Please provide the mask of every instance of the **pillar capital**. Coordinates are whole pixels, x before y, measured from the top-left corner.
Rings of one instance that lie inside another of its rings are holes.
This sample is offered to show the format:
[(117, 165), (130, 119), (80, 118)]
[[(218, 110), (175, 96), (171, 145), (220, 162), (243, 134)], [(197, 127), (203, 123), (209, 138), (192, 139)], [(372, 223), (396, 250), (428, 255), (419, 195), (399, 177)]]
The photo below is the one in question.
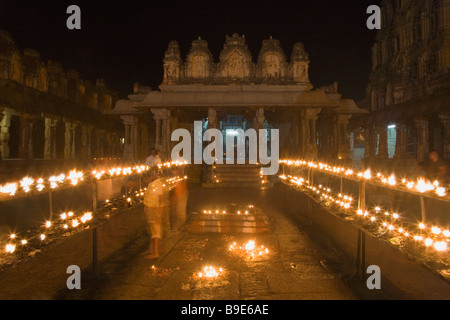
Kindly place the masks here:
[(170, 110), (168, 109), (158, 109), (152, 108), (151, 111), (155, 120), (164, 120), (169, 118), (171, 114)]
[(341, 124), (348, 125), (350, 118), (351, 120), (352, 115), (350, 114), (337, 114), (336, 117), (336, 123)]
[(120, 116), (122, 120), (124, 125), (135, 125), (137, 122), (137, 117), (133, 115), (122, 115)]
[(427, 158), (429, 151), (429, 135), (428, 120), (423, 118), (416, 118), (415, 121), (416, 126), (418, 130), (417, 131), (417, 161), (425, 161)]
[(321, 108), (309, 107), (302, 110), (302, 116), (307, 119), (310, 120), (316, 120), (318, 119), (318, 115), (321, 111), (322, 110)]

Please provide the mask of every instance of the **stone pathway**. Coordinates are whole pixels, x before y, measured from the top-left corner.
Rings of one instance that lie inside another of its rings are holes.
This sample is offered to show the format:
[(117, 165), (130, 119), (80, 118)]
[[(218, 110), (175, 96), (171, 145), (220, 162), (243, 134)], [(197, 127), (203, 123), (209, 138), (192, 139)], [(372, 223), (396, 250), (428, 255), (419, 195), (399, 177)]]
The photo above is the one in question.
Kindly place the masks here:
[[(135, 254), (128, 257), (118, 271), (111, 275), (111, 279), (91, 290), (88, 299), (140, 299), (167, 300), (190, 299), (232, 300), (271, 299), (282, 300), (321, 299), (356, 299), (353, 293), (348, 289), (339, 276), (326, 269), (320, 262), (320, 258), (309, 240), (289, 219), (271, 205), (266, 192), (233, 189), (225, 191), (200, 189), (191, 193), (189, 211), (196, 211), (215, 203), (224, 205), (228, 202), (251, 203), (261, 208), (270, 219), (271, 232), (253, 235), (235, 234), (203, 234), (197, 235), (185, 233), (169, 253), (158, 262), (147, 260)], [(254, 261), (233, 255), (228, 250), (230, 244), (234, 242), (241, 244), (254, 239), (258, 245), (263, 245), (270, 250), (270, 254)], [(224, 268), (226, 274), (222, 281), (216, 281), (217, 288), (206, 288), (202, 286), (203, 282), (195, 282), (191, 277), (207, 265), (212, 265)], [(83, 298), (83, 289), (75, 296), (65, 298)]]

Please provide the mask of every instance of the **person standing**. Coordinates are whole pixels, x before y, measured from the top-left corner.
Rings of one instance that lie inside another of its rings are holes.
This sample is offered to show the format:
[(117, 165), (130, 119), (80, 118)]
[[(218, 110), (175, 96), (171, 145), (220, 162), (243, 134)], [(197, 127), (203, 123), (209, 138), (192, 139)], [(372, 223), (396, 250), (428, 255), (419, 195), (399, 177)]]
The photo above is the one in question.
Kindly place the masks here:
[(154, 259), (159, 258), (159, 244), (162, 233), (162, 216), (163, 194), (163, 188), (159, 172), (157, 172), (150, 176), (147, 181), (149, 182), (144, 198), (144, 209), (147, 226), (147, 232), (150, 236), (149, 249), (141, 254), (148, 259)]
[(154, 157), (155, 157), (156, 154), (156, 150), (154, 149), (152, 149), (149, 156), (145, 159), (145, 166), (151, 167), (152, 162)]
[(436, 180), (440, 183), (447, 185), (450, 183), (450, 179), (449, 168), (447, 164), (444, 160), (440, 159), (439, 153), (437, 151), (434, 151), (430, 152), (429, 157), (431, 161), (429, 165), (428, 170), (429, 179), (432, 181), (436, 181)]
[(156, 153), (155, 155), (152, 159), (150, 167), (157, 167), (162, 164), (161, 155), (161, 151), (157, 150), (156, 149)]

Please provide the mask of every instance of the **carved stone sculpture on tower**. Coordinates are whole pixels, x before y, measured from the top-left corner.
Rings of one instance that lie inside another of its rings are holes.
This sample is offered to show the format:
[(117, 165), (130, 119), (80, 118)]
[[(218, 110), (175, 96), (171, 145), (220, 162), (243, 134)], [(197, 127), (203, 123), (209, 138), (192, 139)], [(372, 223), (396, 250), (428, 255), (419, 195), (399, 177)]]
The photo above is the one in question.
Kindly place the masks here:
[(253, 68), (252, 57), (250, 52), (245, 42), (245, 35), (241, 36), (235, 33), (231, 36), (226, 36), (226, 42), (220, 56), (220, 62), (218, 66), (218, 77), (232, 79), (242, 79), (252, 77)]
[(176, 82), (176, 81), (180, 79), (182, 63), (179, 46), (176, 41), (170, 41), (168, 48), (165, 53), (164, 64), (164, 83), (168, 84), (172, 84)]
[(273, 39), (271, 38), (264, 40), (258, 58), (258, 64), (257, 68), (260, 77), (265, 78), (277, 79), (278, 78), (285, 77), (286, 73), (286, 58), (278, 40)]
[(295, 82), (304, 83), (309, 83), (309, 77), (308, 73), (309, 67), (309, 58), (306, 52), (302, 43), (294, 44), (291, 56), (291, 63), (292, 75)]
[(207, 41), (203, 40), (199, 37), (198, 39), (193, 41), (192, 45), (187, 57), (185, 70), (185, 74), (186, 78), (199, 79), (204, 79), (210, 77), (213, 60), (212, 54), (208, 48), (208, 44)]

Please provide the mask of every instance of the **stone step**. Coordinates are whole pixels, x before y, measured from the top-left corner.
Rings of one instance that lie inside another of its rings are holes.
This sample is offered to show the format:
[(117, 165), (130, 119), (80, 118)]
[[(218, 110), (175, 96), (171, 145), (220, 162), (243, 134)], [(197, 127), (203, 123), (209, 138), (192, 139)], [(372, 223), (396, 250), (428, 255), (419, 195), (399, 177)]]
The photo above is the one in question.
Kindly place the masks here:
[(240, 168), (258, 168), (262, 167), (260, 165), (248, 164), (215, 164), (216, 168), (225, 168), (229, 167)]
[(261, 171), (261, 169), (259, 168), (242, 168), (225, 167), (221, 168), (216, 168), (215, 167), (214, 172), (250, 172), (259, 174)]
[(260, 174), (244, 172), (240, 173), (231, 173), (217, 172), (216, 171), (215, 176), (230, 177), (255, 177), (260, 178)]
[(193, 233), (256, 233), (269, 232), (269, 220), (267, 216), (262, 213), (263, 212), (259, 210), (257, 214), (242, 215), (232, 214), (227, 214), (223, 215), (219, 214), (194, 214), (191, 221), (188, 226), (188, 232)]
[(238, 183), (242, 182), (246, 182), (261, 183), (261, 178), (259, 177), (244, 177), (246, 176), (240, 177), (235, 177), (223, 176), (221, 177), (219, 176), (215, 178), (219, 180), (219, 182), (234, 182)]
[(202, 187), (207, 188), (252, 188), (256, 189), (265, 190), (270, 188), (274, 186), (272, 182), (261, 183), (261, 182), (256, 183), (254, 182), (223, 182), (216, 183), (208, 182), (202, 184)]
[(204, 226), (192, 224), (188, 228), (188, 232), (193, 234), (210, 233), (241, 233), (250, 234), (265, 233), (270, 231), (269, 227), (257, 227), (259, 228), (251, 227), (246, 227), (214, 226)]

